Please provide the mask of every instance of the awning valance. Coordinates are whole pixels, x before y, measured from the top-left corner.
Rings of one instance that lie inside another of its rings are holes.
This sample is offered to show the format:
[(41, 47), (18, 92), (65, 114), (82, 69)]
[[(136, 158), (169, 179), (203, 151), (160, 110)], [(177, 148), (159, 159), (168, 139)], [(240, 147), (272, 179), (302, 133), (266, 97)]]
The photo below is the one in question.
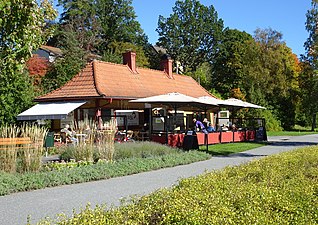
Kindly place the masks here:
[(87, 102), (83, 101), (77, 101), (75, 102), (54, 102), (40, 103), (23, 112), (17, 116), (18, 121), (19, 120), (31, 120), (50, 119), (65, 119), (68, 113), (81, 106)]

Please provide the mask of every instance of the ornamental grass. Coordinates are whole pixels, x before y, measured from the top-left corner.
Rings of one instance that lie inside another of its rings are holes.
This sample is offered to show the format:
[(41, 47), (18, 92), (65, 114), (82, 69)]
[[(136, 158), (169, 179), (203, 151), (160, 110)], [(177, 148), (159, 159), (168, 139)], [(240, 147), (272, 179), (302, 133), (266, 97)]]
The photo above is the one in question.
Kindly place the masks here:
[[(41, 159), (43, 151), (44, 142), (47, 131), (45, 128), (41, 128), (35, 125), (27, 125), (25, 124), (18, 128), (16, 125), (7, 125), (0, 128), (0, 140), (2, 144), (0, 146), (0, 171), (9, 172), (9, 173), (22, 172), (38, 171), (41, 167)], [(16, 165), (19, 164), (19, 167)]]
[(26, 125), (24, 124), (21, 128), (21, 137), (28, 138), (31, 140), (31, 143), (26, 145), (19, 151), (19, 155), (21, 160), (21, 168), (20, 168), (22, 172), (35, 172), (39, 171), (42, 165), (41, 160), (42, 160), (44, 144), (45, 138), (47, 134), (47, 129), (45, 128), (34, 125)]
[(6, 125), (2, 127), (0, 127), (0, 139), (1, 143), (3, 143), (9, 141), (9, 143), (5, 145), (0, 145), (0, 171), (9, 172), (7, 173), (12, 173), (16, 172), (17, 156), (17, 151), (16, 147), (17, 147), (14, 141), (14, 137), (15, 139), (19, 133), (19, 128), (14, 125)]

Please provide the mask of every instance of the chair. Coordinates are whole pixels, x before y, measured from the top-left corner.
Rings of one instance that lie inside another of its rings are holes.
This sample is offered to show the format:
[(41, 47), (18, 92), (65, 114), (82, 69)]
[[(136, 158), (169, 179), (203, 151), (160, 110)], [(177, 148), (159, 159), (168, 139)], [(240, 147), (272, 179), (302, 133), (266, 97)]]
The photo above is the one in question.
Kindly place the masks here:
[(67, 136), (65, 132), (61, 132), (60, 134), (62, 142), (66, 144), (68, 143), (72, 143), (72, 140)]
[(56, 142), (60, 142), (61, 144), (62, 140), (61, 135), (60, 133), (55, 133), (54, 136), (54, 141)]

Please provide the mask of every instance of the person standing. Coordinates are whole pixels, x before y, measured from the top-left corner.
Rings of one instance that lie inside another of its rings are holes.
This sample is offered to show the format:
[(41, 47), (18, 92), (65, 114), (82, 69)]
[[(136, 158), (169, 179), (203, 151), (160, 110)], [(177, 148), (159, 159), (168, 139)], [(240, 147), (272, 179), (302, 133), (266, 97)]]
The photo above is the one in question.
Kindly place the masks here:
[(208, 134), (208, 132), (206, 128), (203, 123), (195, 118), (194, 117), (193, 121), (195, 125), (196, 131), (200, 131), (206, 134)]

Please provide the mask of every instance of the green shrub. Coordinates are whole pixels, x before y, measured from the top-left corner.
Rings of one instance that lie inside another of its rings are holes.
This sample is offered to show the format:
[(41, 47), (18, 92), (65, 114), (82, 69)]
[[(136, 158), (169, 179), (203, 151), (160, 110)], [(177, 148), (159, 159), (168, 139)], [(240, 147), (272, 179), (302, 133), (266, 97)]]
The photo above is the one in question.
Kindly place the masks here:
[[(154, 156), (160, 156), (178, 152), (181, 150), (174, 148), (172, 148), (168, 146), (153, 142), (128, 142), (126, 143), (115, 143), (114, 161), (115, 160), (119, 160), (129, 158), (144, 158)], [(60, 158), (65, 161), (69, 161), (72, 159), (76, 159), (76, 146), (67, 146), (63, 151)], [(95, 162), (97, 162), (99, 158), (99, 152), (97, 148), (95, 148), (93, 152), (94, 152), (93, 157)]]
[[(138, 199), (132, 199), (130, 204), (126, 203), (119, 208), (106, 210), (101, 205), (94, 209), (87, 207), (71, 218), (61, 220), (58, 224), (168, 224), (318, 224), (318, 203), (317, 199), (318, 191), (318, 147), (307, 147), (295, 151), (272, 156), (237, 167), (229, 167), (221, 171), (216, 171), (192, 178), (181, 180), (179, 184), (171, 189), (164, 189)], [(48, 220), (39, 224), (49, 224)]]
[(115, 146), (115, 153), (114, 157), (116, 161), (117, 160), (128, 158), (145, 158), (153, 156), (160, 156), (178, 152), (181, 150), (174, 148), (172, 148), (168, 146), (153, 142), (128, 142), (126, 143), (116, 143)]

